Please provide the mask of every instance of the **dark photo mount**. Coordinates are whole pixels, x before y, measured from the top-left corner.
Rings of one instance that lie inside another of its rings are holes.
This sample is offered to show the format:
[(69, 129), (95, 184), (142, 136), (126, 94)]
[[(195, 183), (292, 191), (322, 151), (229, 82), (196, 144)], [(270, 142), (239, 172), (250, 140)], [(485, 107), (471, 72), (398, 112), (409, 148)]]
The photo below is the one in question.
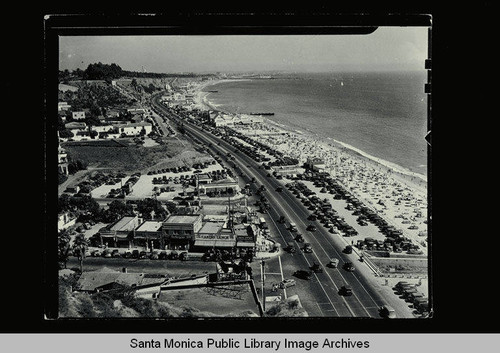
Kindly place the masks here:
[[(432, 249), (429, 261), (432, 280), (433, 299), (436, 310), (432, 318), (421, 322), (414, 320), (392, 322), (350, 319), (316, 318), (305, 319), (302, 325), (297, 325), (294, 321), (283, 319), (240, 320), (236, 319), (166, 321), (141, 319), (103, 319), (57, 320), (57, 240), (49, 235), (57, 232), (53, 216), (57, 213), (57, 199), (55, 191), (57, 187), (57, 174), (51, 172), (57, 169), (57, 162), (49, 158), (57, 148), (55, 124), (49, 117), (56, 113), (57, 92), (46, 89), (57, 85), (58, 55), (58, 35), (151, 35), (174, 34), (335, 34), (370, 33), (380, 26), (436, 26), (431, 14), (358, 15), (318, 14), (239, 14), (222, 15), (199, 13), (183, 13), (175, 15), (159, 13), (153, 16), (125, 15), (71, 15), (67, 16), (49, 15), (44, 21), (44, 44), (45, 48), (44, 75), (46, 101), (44, 126), (46, 155), (46, 186), (45, 209), (43, 289), (44, 296), (43, 319), (34, 330), (50, 332), (106, 332), (110, 333), (145, 332), (261, 332), (264, 323), (268, 332), (332, 332), (331, 327), (335, 326), (335, 332), (378, 332), (383, 333), (454, 332), (458, 330), (481, 330), (481, 325), (458, 327), (450, 318), (456, 315), (455, 310), (447, 306), (442, 285), (447, 282), (439, 268), (433, 266), (432, 257), (438, 252), (441, 258), (449, 258), (451, 254), (441, 254), (443, 240), (432, 238)], [(439, 213), (439, 195), (435, 198), (433, 186), (429, 196), (429, 214)], [(439, 33), (432, 38), (433, 52), (440, 53), (439, 44), (442, 39)], [(433, 71), (438, 72), (441, 63), (432, 57)], [(433, 126), (426, 138), (428, 142), (432, 130), (433, 144), (438, 137)], [(432, 93), (443, 92), (432, 82)], [(429, 74), (428, 84), (431, 85), (430, 61), (426, 64)], [(434, 156), (428, 168), (433, 171)], [(430, 86), (426, 86), (426, 93), (431, 94)], [(429, 184), (435, 185), (433, 174)], [(437, 199), (438, 205), (430, 206)]]

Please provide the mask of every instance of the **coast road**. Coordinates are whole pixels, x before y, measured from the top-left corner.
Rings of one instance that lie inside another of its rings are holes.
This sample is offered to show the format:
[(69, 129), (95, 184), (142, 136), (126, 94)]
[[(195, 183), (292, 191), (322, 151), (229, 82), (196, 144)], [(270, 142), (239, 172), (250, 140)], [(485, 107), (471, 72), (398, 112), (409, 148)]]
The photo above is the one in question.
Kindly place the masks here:
[[(313, 251), (307, 254), (300, 250), (294, 255), (281, 257), (285, 278), (290, 278), (295, 270), (306, 269), (315, 263), (323, 266), (323, 273), (314, 273), (312, 278), (308, 281), (297, 279), (297, 294), (304, 299), (303, 304), (306, 310), (310, 309), (313, 313), (324, 316), (357, 317), (379, 318), (379, 307), (387, 303), (391, 304), (397, 297), (383, 297), (377, 289), (372, 286), (371, 275), (365, 265), (359, 262), (355, 254), (348, 255), (341, 252), (346, 243), (341, 239), (327, 232), (323, 227), (319, 226), (315, 232), (308, 231), (307, 227), (310, 222), (306, 220), (309, 213), (299, 201), (286, 189), (281, 192), (273, 191), (282, 184), (272, 177), (267, 177), (267, 171), (259, 168), (259, 164), (249, 157), (238, 151), (235, 147), (224, 141), (191, 124), (184, 122), (186, 130), (207, 144), (211, 143), (213, 149), (224, 155), (229, 152), (235, 157), (234, 161), (240, 170), (249, 178), (254, 177), (258, 183), (265, 186), (267, 190), (266, 196), (270, 204), (269, 215), (274, 221), (282, 215), (289, 221), (296, 222), (299, 233), (303, 234), (305, 241), (311, 243)], [(280, 233), (275, 238), (285, 249), (289, 241), (295, 242), (289, 231), (281, 224), (275, 224)], [(354, 295), (346, 297), (339, 295), (339, 288), (346, 284), (351, 285)], [(335, 269), (325, 267), (331, 257), (335, 257), (340, 260), (339, 267)], [(164, 108), (153, 98), (153, 103), (160, 110), (175, 119), (180, 119)], [(394, 304), (399, 317), (413, 317), (408, 311), (398, 310), (399, 306)], [(352, 262), (356, 268), (352, 273), (343, 269), (343, 265), (348, 262)], [(303, 244), (296, 243), (297, 248)], [(311, 306), (317, 307), (314, 311)]]

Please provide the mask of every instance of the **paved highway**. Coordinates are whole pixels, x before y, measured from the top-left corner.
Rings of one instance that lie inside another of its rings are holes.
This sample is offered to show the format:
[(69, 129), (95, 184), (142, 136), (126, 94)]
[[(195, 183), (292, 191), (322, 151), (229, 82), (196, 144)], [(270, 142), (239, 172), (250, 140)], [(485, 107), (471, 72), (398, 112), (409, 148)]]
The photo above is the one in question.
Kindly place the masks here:
[[(372, 288), (366, 266), (358, 261), (357, 254), (344, 254), (342, 250), (346, 244), (338, 235), (333, 235), (317, 222), (311, 222), (306, 219), (310, 213), (285, 187), (281, 193), (274, 190), (282, 184), (273, 177), (267, 177), (268, 171), (260, 168), (258, 163), (238, 150), (233, 146), (196, 126), (183, 121), (186, 131), (207, 145), (211, 143), (211, 148), (223, 155), (230, 153), (234, 156), (233, 161), (248, 179), (255, 178), (257, 183), (266, 187), (265, 195), (269, 201), (270, 205), (268, 212), (273, 228), (277, 230), (275, 238), (285, 249), (288, 242), (293, 241), (299, 248), (302, 243), (296, 243), (291, 233), (287, 230), (285, 225), (275, 221), (282, 215), (286, 217), (287, 221), (295, 222), (299, 233), (303, 234), (305, 241), (311, 243), (313, 249), (312, 253), (306, 253), (299, 251), (295, 254), (284, 254), (279, 260), (279, 267), (277, 269), (278, 259), (267, 261), (265, 272), (271, 274), (266, 277), (266, 288), (268, 281), (279, 282), (282, 273), (285, 278), (293, 278), (292, 274), (298, 269), (307, 269), (315, 263), (323, 267), (324, 273), (314, 273), (311, 280), (296, 279), (297, 285), (288, 289), (286, 294), (294, 293), (298, 294), (302, 304), (311, 316), (368, 317), (379, 318), (379, 307), (394, 298), (382, 298), (376, 290)], [(172, 119), (180, 119), (165, 108), (154, 97), (152, 102), (158, 110), (163, 112)], [(338, 294), (340, 286), (348, 284), (353, 288), (353, 295), (345, 297)], [(333, 256), (341, 260), (337, 269), (329, 268), (325, 266)], [(353, 272), (344, 271), (343, 265), (347, 262), (352, 262), (357, 269)], [(310, 223), (314, 223), (317, 229), (314, 233), (306, 230)], [(408, 315), (401, 313), (400, 317)], [(260, 287), (260, 283), (255, 286)]]

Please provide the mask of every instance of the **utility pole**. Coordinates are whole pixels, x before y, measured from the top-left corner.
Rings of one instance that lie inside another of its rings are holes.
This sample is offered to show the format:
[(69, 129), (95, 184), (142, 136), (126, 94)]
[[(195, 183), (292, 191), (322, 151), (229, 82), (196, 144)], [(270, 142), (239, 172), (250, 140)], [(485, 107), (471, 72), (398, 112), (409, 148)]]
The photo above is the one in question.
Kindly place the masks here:
[(262, 299), (263, 309), (264, 313), (266, 311), (265, 304), (265, 295), (264, 290), (265, 272), (265, 262), (263, 259), (261, 262), (261, 285)]

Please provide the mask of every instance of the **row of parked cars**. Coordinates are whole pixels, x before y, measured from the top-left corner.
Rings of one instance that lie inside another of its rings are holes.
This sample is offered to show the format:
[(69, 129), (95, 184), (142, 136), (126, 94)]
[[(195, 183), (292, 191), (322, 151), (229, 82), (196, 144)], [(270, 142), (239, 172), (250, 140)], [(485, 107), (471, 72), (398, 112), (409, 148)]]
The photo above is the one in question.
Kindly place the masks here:
[(406, 281), (399, 281), (394, 288), (395, 292), (406, 301), (412, 303), (413, 308), (419, 313), (423, 315), (428, 314), (429, 310), (429, 306), (428, 299), (424, 294), (418, 291), (416, 284), (413, 284)]
[(119, 249), (109, 249), (101, 250), (98, 249), (90, 251), (85, 255), (93, 257), (118, 258), (145, 259), (160, 260), (164, 260), (169, 259), (174, 260), (178, 259), (182, 260), (186, 260), (190, 257), (186, 251), (176, 252), (178, 251), (172, 251), (168, 254), (167, 251), (161, 251), (155, 250), (151, 252), (149, 251), (141, 251), (137, 249), (131, 250), (127, 250), (121, 253)]

